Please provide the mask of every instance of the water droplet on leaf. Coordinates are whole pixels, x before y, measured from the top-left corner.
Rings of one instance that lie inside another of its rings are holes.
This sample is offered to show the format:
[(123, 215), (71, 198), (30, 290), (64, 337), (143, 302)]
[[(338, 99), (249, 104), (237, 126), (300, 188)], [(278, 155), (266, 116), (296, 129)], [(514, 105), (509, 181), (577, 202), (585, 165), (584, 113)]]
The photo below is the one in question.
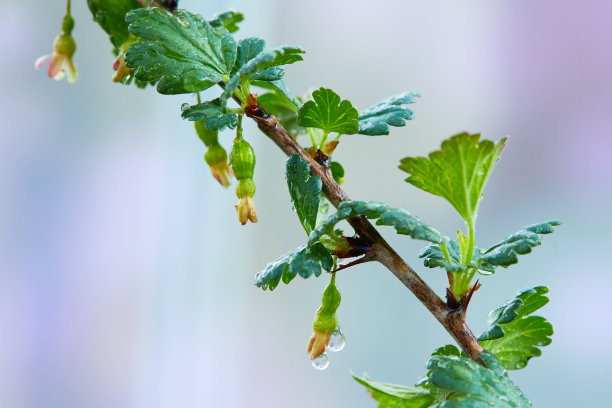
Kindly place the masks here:
[(327, 353), (324, 353), (312, 361), (312, 364), (315, 369), (319, 370), (323, 370), (327, 368), (329, 364), (329, 359), (327, 355)]
[(329, 343), (327, 347), (328, 350), (333, 352), (337, 352), (343, 349), (345, 345), (345, 337), (339, 327), (331, 334)]

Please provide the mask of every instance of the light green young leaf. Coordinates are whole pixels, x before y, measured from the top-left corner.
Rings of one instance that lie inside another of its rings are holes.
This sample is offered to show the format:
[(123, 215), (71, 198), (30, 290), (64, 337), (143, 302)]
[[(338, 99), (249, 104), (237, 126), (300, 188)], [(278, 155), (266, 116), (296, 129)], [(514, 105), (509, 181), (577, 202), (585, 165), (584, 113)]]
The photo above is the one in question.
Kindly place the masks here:
[(286, 169), (286, 178), (293, 206), (307, 234), (310, 234), (316, 225), (322, 186), (321, 178), (310, 174), (310, 165), (298, 155), (294, 154), (287, 160)]
[(415, 158), (408, 157), (401, 160), (400, 169), (410, 174), (406, 181), (421, 189), (444, 198), (455, 208), (466, 222), (475, 218), (485, 184), (506, 143), (507, 137), (496, 144), (488, 140), (480, 140), (480, 134), (471, 135), (467, 133), (462, 133), (454, 136), (442, 143), (441, 150), (431, 153), (428, 158), (421, 157)]
[(445, 345), (447, 346), (443, 346), (436, 349), (432, 352), (431, 356), (439, 355), (444, 356), (460, 356), (461, 354), (460, 350), (455, 346), (453, 345)]
[(298, 274), (304, 278), (307, 278), (313, 275), (317, 277), (321, 275), (321, 268), (331, 272), (333, 265), (333, 261), (332, 257), (322, 244), (318, 243), (311, 246), (303, 245), (283, 255), (267, 265), (265, 269), (256, 274), (255, 279), (255, 285), (265, 290), (268, 288), (272, 290), (277, 286), (281, 279), (286, 285)]
[(274, 115), (286, 131), (293, 137), (306, 133), (306, 130), (297, 124), (297, 107), (286, 97), (279, 93), (273, 92), (260, 95), (257, 96), (257, 100), (267, 113)]
[(508, 378), (507, 371), (503, 368), (492, 354), (483, 351), (479, 356), (487, 366), (485, 367), (466, 357), (437, 355), (430, 358), (427, 364), (429, 383), (436, 387), (449, 393), (446, 399), (440, 404), (438, 408), (523, 408), (532, 407), (530, 403), (518, 387)]
[(405, 126), (407, 120), (413, 119), (414, 113), (402, 105), (414, 103), (419, 94), (410, 92), (407, 92), (402, 94), (391, 97), (367, 109), (360, 112), (358, 119), (359, 123), (359, 133), (372, 136), (381, 135), (388, 135), (390, 131), (390, 126), (400, 127)]
[(298, 125), (305, 127), (318, 128), (323, 130), (327, 134), (334, 132), (340, 134), (354, 134), (359, 131), (358, 112), (348, 100), (342, 100), (333, 90), (322, 87), (312, 93), (313, 100), (303, 104), (298, 113)]
[(135, 77), (144, 81), (155, 81), (162, 80), (162, 90), (170, 88), (176, 93), (181, 88), (186, 92), (199, 92), (219, 82), (228, 80), (236, 58), (236, 42), (226, 29), (215, 29), (199, 15), (183, 10), (176, 10), (174, 15), (159, 8), (136, 9), (126, 15), (130, 32), (144, 40), (131, 45), (126, 54), (125, 60), (128, 67), (136, 69)]
[(358, 215), (362, 215), (372, 219), (378, 219), (376, 223), (378, 225), (394, 226), (398, 234), (408, 235), (415, 239), (419, 239), (437, 243), (443, 243), (446, 239), (436, 229), (424, 223), (404, 209), (391, 207), (379, 202), (371, 201), (343, 201), (338, 207), (338, 211), (327, 219), (316, 229), (310, 233), (309, 240), (310, 244), (315, 244), (323, 234), (332, 234), (335, 226), (339, 222), (345, 219)]
[(219, 101), (218, 99), (191, 106), (187, 104), (183, 104), (181, 118), (196, 121), (206, 119), (205, 124), (207, 128), (215, 130), (222, 130), (228, 127), (233, 129), (237, 126), (238, 119), (236, 114), (226, 109)]
[[(252, 78), (260, 81), (268, 78), (271, 73), (270, 69), (278, 66), (291, 64), (303, 60), (302, 54), (306, 52), (302, 48), (291, 46), (282, 46), (266, 51), (261, 52), (249, 60), (237, 70), (227, 82), (223, 93), (220, 99), (225, 102), (231, 97), (242, 81), (250, 80)], [(279, 80), (278, 76), (273, 76), (273, 80)], [(258, 76), (256, 75), (264, 73)]]
[(435, 401), (434, 397), (430, 394), (427, 390), (386, 383), (379, 382), (371, 380), (364, 376), (360, 378), (353, 375), (354, 379), (366, 388), (371, 397), (379, 403), (377, 408), (426, 408), (432, 406)]
[(128, 25), (125, 20), (126, 13), (131, 10), (142, 7), (136, 0), (86, 0), (94, 19), (109, 36), (111, 42), (117, 51), (122, 44), (127, 40), (129, 36)]
[(450, 262), (446, 258), (440, 246), (436, 244), (430, 245), (422, 250), (419, 254), (419, 258), (424, 258), (424, 266), (431, 268), (441, 267), (450, 272), (461, 272), (471, 268), (478, 268), (487, 273), (492, 273), (495, 269), (487, 265), (480, 265), (478, 262), (481, 256), (481, 252), (480, 248), (475, 247), (471, 263), (467, 265), (461, 265), (461, 251), (458, 242), (455, 240), (450, 240), (445, 244), (450, 258)]
[(489, 327), (478, 339), (483, 347), (494, 354), (505, 368), (512, 370), (524, 368), (532, 357), (541, 356), (541, 351), (538, 347), (546, 346), (552, 342), (550, 337), (553, 333), (552, 325), (544, 318), (539, 316), (529, 316), (535, 311), (544, 306), (550, 300), (544, 295), (549, 292), (547, 287), (540, 286), (532, 289), (526, 289), (521, 291), (512, 299), (489, 313), (488, 321)]
[(530, 253), (533, 247), (541, 245), (541, 235), (554, 232), (553, 226), (558, 226), (563, 223), (557, 220), (553, 220), (526, 227), (513, 234), (490, 248), (482, 255), (481, 262), (494, 266), (500, 266), (507, 267), (518, 262), (518, 255), (522, 255)]
[(222, 13), (216, 16), (211, 20), (209, 22), (210, 25), (215, 28), (222, 27), (226, 29), (231, 33), (235, 32), (239, 29), (238, 24), (244, 20), (244, 17), (242, 13), (232, 10)]

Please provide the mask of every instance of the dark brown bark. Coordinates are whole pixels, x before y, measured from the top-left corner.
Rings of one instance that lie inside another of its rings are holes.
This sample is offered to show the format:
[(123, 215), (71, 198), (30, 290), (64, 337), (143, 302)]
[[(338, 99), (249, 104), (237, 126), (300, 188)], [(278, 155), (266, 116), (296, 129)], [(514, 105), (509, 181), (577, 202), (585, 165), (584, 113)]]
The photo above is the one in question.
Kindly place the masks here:
[[(389, 245), (367, 219), (361, 216), (357, 216), (347, 220), (360, 237), (372, 243), (372, 260), (378, 261), (394, 274), (423, 304), (446, 329), (468, 356), (482, 364), (479, 355), (483, 349), (465, 322), (465, 310), (452, 310)], [(322, 179), (323, 192), (336, 208), (343, 201), (349, 200), (348, 196), (335, 181), (332, 176), (330, 169), (321, 165), (306, 152), (287, 132), (280, 124), (273, 115), (267, 114), (260, 105), (251, 105), (246, 108), (246, 115), (254, 119), (257, 123), (260, 130), (265, 134), (287, 155), (297, 154), (310, 164), (311, 172)]]

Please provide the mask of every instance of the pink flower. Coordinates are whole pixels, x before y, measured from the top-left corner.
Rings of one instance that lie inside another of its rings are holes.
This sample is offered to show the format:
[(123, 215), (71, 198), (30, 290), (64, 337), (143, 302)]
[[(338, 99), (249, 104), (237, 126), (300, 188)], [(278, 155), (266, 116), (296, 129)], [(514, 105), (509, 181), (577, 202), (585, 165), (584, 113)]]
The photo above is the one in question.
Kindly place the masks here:
[(60, 81), (66, 75), (69, 82), (73, 83), (77, 80), (78, 74), (73, 60), (73, 56), (76, 50), (76, 43), (70, 33), (74, 25), (74, 22), (69, 14), (64, 19), (64, 23), (62, 27), (62, 33), (55, 38), (54, 45), (54, 51), (52, 54), (43, 56), (37, 59), (35, 63), (35, 68), (39, 70), (47, 60), (50, 60), (47, 72), (49, 77)]

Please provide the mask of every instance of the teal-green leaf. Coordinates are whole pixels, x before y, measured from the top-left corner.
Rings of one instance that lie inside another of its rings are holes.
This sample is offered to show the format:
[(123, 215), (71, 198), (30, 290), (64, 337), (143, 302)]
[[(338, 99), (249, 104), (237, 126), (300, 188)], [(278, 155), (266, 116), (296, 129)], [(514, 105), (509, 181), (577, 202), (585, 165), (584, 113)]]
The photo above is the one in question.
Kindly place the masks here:
[(312, 93), (313, 100), (303, 104), (298, 113), (298, 125), (305, 127), (318, 128), (323, 130), (327, 134), (333, 132), (340, 134), (354, 134), (359, 131), (358, 112), (348, 100), (342, 100), (333, 90), (322, 87)]
[(415, 216), (411, 215), (404, 209), (391, 207), (379, 202), (371, 201), (343, 201), (338, 207), (338, 211), (326, 220), (316, 229), (309, 235), (309, 242), (312, 244), (318, 241), (322, 235), (333, 233), (334, 228), (337, 223), (348, 218), (358, 215), (362, 215), (372, 219), (377, 219), (376, 225), (382, 225), (393, 226), (398, 234), (408, 235), (415, 239), (425, 240), (435, 243), (443, 243), (446, 239), (436, 229), (424, 223)]
[(236, 114), (226, 109), (219, 101), (218, 99), (191, 106), (187, 104), (183, 104), (182, 108), (182, 118), (192, 121), (196, 121), (206, 119), (205, 123), (206, 127), (215, 130), (222, 130), (228, 127), (233, 129), (237, 126), (238, 119)]
[(435, 355), (429, 359), (427, 365), (429, 382), (434, 386), (449, 393), (446, 400), (439, 405), (440, 408), (523, 408), (532, 407), (530, 403), (521, 391), (508, 377), (507, 372), (499, 363), (493, 355), (483, 351), (479, 356), (487, 366), (485, 367), (466, 357)]
[(364, 376), (360, 378), (353, 375), (353, 378), (359, 383), (364, 386), (372, 398), (378, 402), (378, 408), (426, 408), (431, 406), (435, 402), (434, 398), (427, 390), (386, 383), (379, 382), (371, 380)]
[(222, 13), (216, 16), (211, 20), (209, 22), (210, 25), (215, 28), (222, 27), (226, 29), (231, 33), (235, 32), (239, 29), (238, 24), (245, 19), (242, 13), (232, 10), (229, 11)]
[(495, 270), (487, 265), (481, 265), (477, 263), (481, 256), (481, 252), (480, 248), (475, 247), (472, 262), (468, 265), (461, 265), (461, 251), (458, 242), (455, 240), (450, 240), (445, 244), (450, 258), (450, 263), (446, 258), (441, 248), (438, 244), (433, 244), (426, 247), (419, 253), (419, 257), (424, 259), (424, 266), (431, 268), (441, 267), (450, 272), (461, 272), (466, 270), (469, 268), (477, 268), (482, 269), (487, 273), (491, 273)]
[(483, 347), (495, 355), (504, 367), (511, 370), (520, 369), (526, 366), (530, 358), (542, 355), (539, 347), (550, 345), (553, 332), (552, 325), (544, 318), (540, 316), (531, 316), (532, 313), (547, 304), (550, 299), (544, 294), (548, 293), (548, 288), (541, 286), (530, 289), (522, 290), (512, 299), (489, 313), (488, 322), (489, 326), (478, 339)]
[(303, 245), (283, 255), (267, 265), (265, 269), (256, 274), (255, 279), (255, 285), (265, 290), (269, 287), (272, 291), (282, 279), (286, 285), (298, 274), (304, 278), (307, 278), (313, 275), (317, 277), (321, 275), (321, 268), (331, 272), (333, 265), (333, 261), (332, 257), (322, 244), (318, 243), (311, 246)]
[(286, 166), (286, 177), (289, 190), (294, 209), (298, 216), (302, 225), (308, 235), (315, 228), (318, 214), (322, 185), (321, 178), (310, 174), (310, 165), (298, 155), (296, 154), (289, 157)]
[(134, 9), (141, 8), (141, 5), (135, 0), (87, 0), (88, 6), (92, 14), (94, 19), (109, 36), (111, 42), (116, 50), (127, 40), (129, 36), (128, 25), (125, 18), (127, 12)]
[(371, 107), (360, 112), (358, 117), (359, 125), (359, 133), (372, 136), (381, 135), (388, 135), (390, 131), (390, 126), (400, 127), (405, 126), (407, 120), (413, 119), (414, 114), (411, 110), (407, 109), (404, 105), (416, 102), (416, 98), (420, 96), (418, 93), (407, 92), (402, 94), (394, 96), (382, 101)]
[(456, 209), (465, 221), (474, 220), (484, 187), (505, 145), (507, 138), (503, 139), (496, 144), (488, 140), (480, 140), (480, 134), (471, 135), (467, 133), (462, 133), (454, 136), (442, 143), (441, 150), (431, 153), (428, 158), (420, 157), (415, 158), (409, 157), (402, 159), (399, 168), (410, 174), (406, 181), (421, 189), (444, 198)]
[(554, 232), (553, 226), (559, 226), (563, 222), (556, 220), (536, 224), (524, 228), (504, 239), (487, 250), (481, 257), (481, 262), (491, 265), (507, 267), (518, 262), (518, 255), (522, 255), (530, 253), (533, 247), (541, 245), (541, 235)]
[[(221, 96), (221, 101), (227, 101), (232, 95), (242, 81), (249, 80), (253, 77), (258, 80), (263, 80), (266, 76), (254, 76), (264, 71), (269, 75), (271, 71), (269, 69), (283, 65), (291, 64), (303, 60), (302, 54), (306, 52), (302, 48), (291, 46), (284, 46), (261, 52), (243, 64), (231, 77), (226, 83), (224, 92)], [(280, 78), (274, 77), (275, 80)]]
[[(143, 40), (130, 46), (125, 56), (127, 66), (136, 69), (135, 77), (144, 81), (155, 81), (162, 80), (174, 84), (180, 82), (184, 92), (199, 92), (218, 82), (228, 80), (236, 58), (237, 46), (232, 36), (223, 28), (216, 29), (199, 15), (183, 10), (176, 10), (174, 15), (160, 8), (135, 9), (126, 15), (130, 32)], [(172, 89), (177, 90), (179, 86), (173, 85)]]

